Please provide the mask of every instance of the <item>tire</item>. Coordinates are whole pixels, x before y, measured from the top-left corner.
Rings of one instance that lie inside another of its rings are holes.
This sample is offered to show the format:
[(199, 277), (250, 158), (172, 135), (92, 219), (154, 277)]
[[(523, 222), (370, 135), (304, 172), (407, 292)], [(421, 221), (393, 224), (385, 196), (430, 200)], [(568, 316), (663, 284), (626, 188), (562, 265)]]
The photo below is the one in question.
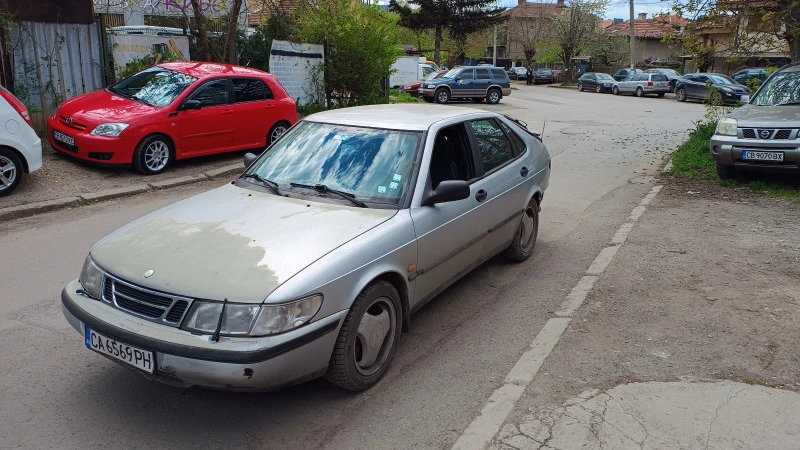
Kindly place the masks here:
[(495, 104), (499, 103), (502, 97), (502, 94), (498, 89), (494, 88), (493, 89), (489, 89), (489, 90), (486, 95), (486, 99), (487, 103), (491, 104)]
[(714, 105), (721, 105), (722, 103), (722, 99), (721, 94), (717, 91), (713, 92), (712, 91), (710, 95), (709, 96), (709, 102)]
[(727, 180), (725, 179), (730, 179), (735, 177), (735, 171), (734, 167), (730, 165), (726, 165), (716, 162), (716, 171), (720, 179)]
[(685, 102), (687, 98), (685, 89), (681, 87), (681, 88), (676, 89), (675, 94), (676, 100), (680, 102)]
[(284, 121), (280, 121), (274, 125), (269, 131), (267, 138), (267, 146), (271, 145), (281, 137), (291, 126), (288, 122)]
[(595, 92), (597, 93), (601, 93), (602, 91), (602, 86), (598, 85), (595, 88)]
[(174, 149), (170, 140), (162, 135), (151, 135), (142, 140), (137, 146), (134, 152), (132, 163), (133, 167), (136, 171), (146, 175), (152, 175), (164, 172), (172, 162), (174, 158)]
[(656, 95), (660, 98), (662, 98), (666, 95), (665, 94), (664, 92), (660, 92)]
[[(394, 287), (386, 281), (376, 281), (367, 286), (357, 297), (344, 320), (339, 332), (325, 377), (328, 382), (342, 389), (353, 391), (362, 391), (376, 384), (386, 373), (396, 352), (400, 338), (402, 321), (402, 309), (399, 295)], [(374, 346), (365, 354), (364, 345), (369, 337), (382, 341), (376, 351)], [(384, 334), (384, 327), (390, 327)], [(362, 322), (368, 317), (369, 322)], [(371, 363), (364, 358), (372, 359)], [(364, 328), (359, 332), (363, 324)], [(362, 364), (368, 364), (365, 368)]]
[(618, 86), (614, 85), (612, 88), (612, 93), (615, 95), (620, 95), (620, 92)]
[(535, 246), (538, 234), (539, 218), (539, 203), (535, 198), (531, 198), (523, 214), (523, 217), (518, 227), (511, 244), (507, 249), (503, 251), (503, 256), (508, 259), (515, 262), (522, 262), (528, 259), (531, 255)]
[(15, 190), (21, 181), (24, 171), (24, 166), (21, 160), (14, 151), (7, 148), (0, 147), (0, 197), (8, 195)]
[(637, 87), (636, 92), (635, 90), (635, 95), (638, 97), (642, 97), (644, 96), (644, 92), (642, 87)]
[(579, 82), (578, 84), (577, 82), (577, 87), (581, 93), (583, 90), (583, 84)]
[(437, 103), (444, 104), (448, 103), (450, 99), (450, 95), (449, 91), (445, 88), (441, 88), (436, 91), (435, 92), (435, 100)]

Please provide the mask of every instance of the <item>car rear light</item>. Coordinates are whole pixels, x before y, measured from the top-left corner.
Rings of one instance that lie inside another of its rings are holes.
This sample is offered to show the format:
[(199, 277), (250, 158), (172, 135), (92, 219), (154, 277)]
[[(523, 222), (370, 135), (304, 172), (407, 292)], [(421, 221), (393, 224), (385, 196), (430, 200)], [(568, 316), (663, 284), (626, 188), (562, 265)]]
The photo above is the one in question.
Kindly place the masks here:
[(0, 94), (21, 116), (28, 124), (28, 125), (32, 127), (32, 123), (27, 109), (25, 105), (19, 100), (9, 91), (0, 85)]
[(653, 82), (651, 81), (647, 83), (648, 88), (649, 87), (652, 87), (653, 86)]

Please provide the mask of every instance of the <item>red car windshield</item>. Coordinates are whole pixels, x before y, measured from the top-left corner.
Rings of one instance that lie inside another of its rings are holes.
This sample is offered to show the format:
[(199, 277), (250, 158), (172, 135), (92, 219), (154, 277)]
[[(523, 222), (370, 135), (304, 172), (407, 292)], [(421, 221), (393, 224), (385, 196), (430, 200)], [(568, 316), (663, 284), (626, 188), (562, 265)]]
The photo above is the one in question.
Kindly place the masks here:
[(198, 79), (194, 77), (158, 67), (154, 67), (138, 73), (110, 87), (109, 91), (123, 97), (156, 107), (166, 107)]

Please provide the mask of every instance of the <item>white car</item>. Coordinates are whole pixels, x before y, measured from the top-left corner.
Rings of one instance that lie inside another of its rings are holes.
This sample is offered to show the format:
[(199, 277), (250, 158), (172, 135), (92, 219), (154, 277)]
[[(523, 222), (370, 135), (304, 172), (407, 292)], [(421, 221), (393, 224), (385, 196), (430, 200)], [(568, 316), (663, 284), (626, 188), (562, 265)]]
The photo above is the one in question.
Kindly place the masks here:
[(42, 153), (41, 140), (32, 127), (28, 111), (24, 104), (5, 88), (0, 85), (0, 124), (4, 124), (0, 134), (0, 197), (10, 194), (19, 184), (24, 173), (31, 173), (41, 168), (42, 162)]

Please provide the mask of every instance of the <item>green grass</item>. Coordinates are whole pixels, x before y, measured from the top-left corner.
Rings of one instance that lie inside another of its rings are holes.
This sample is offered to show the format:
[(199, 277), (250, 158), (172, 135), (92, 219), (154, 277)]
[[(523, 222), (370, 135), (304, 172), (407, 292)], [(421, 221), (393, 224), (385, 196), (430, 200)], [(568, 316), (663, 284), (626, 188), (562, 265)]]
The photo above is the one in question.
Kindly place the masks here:
[(420, 99), (409, 94), (404, 92), (405, 93), (401, 93), (394, 95), (391, 99), (391, 103), (416, 103), (420, 102)]
[[(710, 152), (710, 139), (715, 129), (715, 123), (700, 123), (690, 134), (689, 139), (680, 146), (675, 152), (672, 159), (673, 166), (669, 172), (673, 176), (684, 178), (711, 180), (717, 180), (722, 187), (740, 188), (745, 187), (751, 190), (797, 203), (800, 203), (800, 184), (794, 179), (764, 174), (740, 173), (736, 179), (721, 180), (717, 177), (715, 164)], [(760, 179), (752, 179), (755, 176), (763, 177)]]

